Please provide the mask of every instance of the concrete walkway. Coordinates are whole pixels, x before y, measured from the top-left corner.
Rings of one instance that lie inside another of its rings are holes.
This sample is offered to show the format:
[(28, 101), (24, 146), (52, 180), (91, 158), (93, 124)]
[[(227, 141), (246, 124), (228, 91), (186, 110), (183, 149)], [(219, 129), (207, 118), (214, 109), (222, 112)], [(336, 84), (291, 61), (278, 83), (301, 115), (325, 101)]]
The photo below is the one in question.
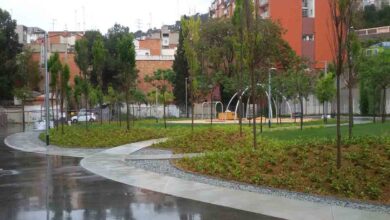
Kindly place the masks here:
[[(81, 157), (85, 157), (80, 163), (82, 167), (91, 172), (112, 180), (137, 187), (175, 196), (212, 204), (281, 218), (297, 220), (309, 219), (334, 220), (332, 219), (364, 220), (368, 219), (377, 220), (386, 220), (390, 219), (390, 215), (385, 213), (373, 212), (307, 201), (296, 200), (279, 196), (249, 192), (206, 184), (163, 175), (130, 166), (126, 161), (130, 159), (168, 159), (176, 157), (175, 155), (129, 155), (141, 149), (166, 139), (152, 140), (129, 144), (105, 150), (99, 149), (90, 150), (82, 149), (66, 149), (53, 146), (46, 147), (43, 142), (38, 139), (38, 134), (34, 132), (27, 132), (9, 136), (5, 140), (6, 145), (19, 150), (30, 152), (54, 155)], [(176, 155), (179, 156), (191, 156), (189, 155)]]
[(5, 138), (4, 142), (7, 146), (17, 150), (34, 153), (63, 156), (78, 157), (82, 158), (88, 156), (89, 156), (106, 149), (93, 149), (71, 148), (66, 148), (60, 147), (53, 145), (46, 146), (46, 144), (39, 139), (40, 132), (25, 132), (23, 133), (17, 133), (9, 136)]
[(103, 151), (81, 160), (81, 166), (90, 171), (106, 178), (130, 185), (162, 193), (221, 206), (247, 211), (280, 218), (301, 220), (306, 219), (310, 220), (315, 219), (328, 220), (337, 219), (362, 220), (371, 219), (386, 220), (390, 219), (390, 215), (386, 214), (323, 204), (313, 202), (296, 200), (278, 196), (261, 194), (215, 186), (168, 176), (129, 166), (125, 161), (131, 153), (163, 140), (160, 139), (129, 144)]

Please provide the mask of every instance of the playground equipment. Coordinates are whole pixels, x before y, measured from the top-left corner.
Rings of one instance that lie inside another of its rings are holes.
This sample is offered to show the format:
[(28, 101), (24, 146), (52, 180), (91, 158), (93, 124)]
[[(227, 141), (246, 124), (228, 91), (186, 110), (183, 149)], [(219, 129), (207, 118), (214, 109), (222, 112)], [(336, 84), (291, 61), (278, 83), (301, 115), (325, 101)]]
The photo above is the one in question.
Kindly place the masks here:
[[(229, 112), (230, 106), (234, 99), (237, 97), (238, 99), (237, 103), (235, 107), (234, 116), (234, 120), (238, 119), (237, 118), (237, 114), (239, 106), (241, 103), (239, 102), (244, 102), (243, 99), (243, 97), (245, 94), (250, 88), (248, 85), (242, 93), (240, 97), (238, 97), (239, 93), (240, 92), (236, 92), (232, 97), (227, 105), (225, 113)], [(279, 91), (276, 91), (277, 93), (281, 95), (283, 99), (286, 103), (290, 112), (290, 116), (292, 119), (293, 115), (293, 114), (290, 103), (289, 102), (286, 97), (282, 95)], [(264, 89), (264, 92), (269, 99), (269, 95), (264, 85), (259, 83), (256, 85), (259, 86)], [(274, 106), (277, 112), (277, 108), (275, 99), (271, 97), (271, 99), (273, 102)], [(249, 96), (247, 101), (247, 110), (248, 108), (250, 100), (250, 96)], [(271, 113), (271, 119), (272, 117), (272, 108), (268, 109)], [(248, 109), (246, 112), (246, 117), (248, 117), (248, 111), (249, 113)], [(226, 117), (225, 115), (225, 119), (226, 121)]]
[[(222, 102), (218, 101), (214, 102), (203, 102), (202, 105), (202, 119), (204, 119), (204, 109), (206, 104), (209, 104), (211, 109), (213, 106), (212, 107), (213, 103), (215, 105), (214, 108), (214, 112), (213, 110), (214, 115), (217, 115), (217, 111), (216, 111), (218, 104), (220, 104), (222, 112), (224, 112), (223, 106)], [(215, 116), (214, 118), (216, 118)]]

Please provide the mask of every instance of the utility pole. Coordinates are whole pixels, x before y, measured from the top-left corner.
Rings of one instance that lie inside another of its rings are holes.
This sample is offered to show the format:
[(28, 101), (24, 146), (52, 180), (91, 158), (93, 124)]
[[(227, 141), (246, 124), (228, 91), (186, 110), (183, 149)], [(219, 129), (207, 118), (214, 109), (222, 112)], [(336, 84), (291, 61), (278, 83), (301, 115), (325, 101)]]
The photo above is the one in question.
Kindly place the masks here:
[(49, 133), (50, 125), (49, 127), (50, 122), (49, 111), (49, 82), (48, 84), (49, 79), (48, 74), (47, 55), (47, 51), (48, 47), (47, 46), (48, 36), (46, 32), (44, 34), (44, 45), (45, 43), (44, 49), (44, 53), (45, 71), (45, 99), (46, 117), (46, 145), (48, 146), (50, 143), (49, 137)]

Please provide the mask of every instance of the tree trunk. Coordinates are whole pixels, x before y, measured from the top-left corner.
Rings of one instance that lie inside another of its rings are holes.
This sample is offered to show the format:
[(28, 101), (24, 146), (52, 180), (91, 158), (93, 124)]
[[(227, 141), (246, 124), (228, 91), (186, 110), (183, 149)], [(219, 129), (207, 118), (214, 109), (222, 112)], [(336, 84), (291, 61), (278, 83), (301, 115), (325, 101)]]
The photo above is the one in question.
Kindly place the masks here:
[(119, 122), (120, 128), (121, 126), (121, 121), (122, 123), (121, 116), (121, 107), (120, 102), (117, 107), (118, 111), (117, 115)]
[(191, 106), (191, 127), (193, 133), (194, 130), (194, 104), (192, 101)]
[(255, 80), (254, 67), (251, 67), (251, 97), (253, 105), (252, 108), (252, 114), (253, 122), (252, 126), (253, 140), (253, 149), (256, 149), (257, 147), (257, 143), (256, 126), (256, 105), (255, 101), (256, 97), (256, 84)]
[(64, 119), (62, 119), (63, 113), (64, 97), (62, 89), (61, 90), (61, 97), (60, 106), (61, 112), (60, 110), (61, 114), (61, 118), (60, 116), (61, 120), (61, 133), (64, 134)]
[(240, 95), (238, 100), (239, 108), (238, 115), (235, 117), (238, 117), (239, 121), (239, 126), (240, 136), (241, 138), (243, 134), (242, 121), (242, 117), (241, 117), (243, 113), (242, 98), (242, 92), (240, 92)]
[(262, 103), (262, 101), (260, 101), (260, 114), (261, 112), (260, 117), (260, 133), (263, 133), (263, 119), (264, 111), (264, 107)]
[(166, 106), (165, 99), (164, 97), (163, 108), (163, 112), (164, 126), (165, 130), (167, 128), (166, 119)]
[(323, 102), (323, 111), (324, 119), (324, 123), (327, 124), (327, 113), (326, 102)]
[(132, 117), (131, 117), (133, 128), (135, 124), (135, 118), (136, 120), (135, 116), (135, 112), (134, 103), (132, 105)]
[[(352, 85), (349, 85), (348, 88), (348, 104), (349, 122), (349, 126), (348, 131), (349, 139), (353, 138), (352, 137), (352, 130), (354, 121), (353, 120), (353, 98), (352, 89)], [(351, 71), (349, 71), (349, 76), (351, 82), (352, 75)], [(349, 83), (351, 83), (350, 81)]]
[[(54, 93), (52, 92), (51, 98), (52, 96), (51, 101), (51, 102), (52, 110), (51, 108), (52, 112), (53, 122), (54, 124)], [(48, 124), (49, 122), (49, 126), (50, 128), (50, 124), (49, 121), (50, 123), (50, 118), (49, 116), (49, 120)]]
[(88, 99), (86, 94), (85, 98), (86, 104), (85, 102), (86, 107), (85, 111), (86, 115), (85, 126), (86, 124), (86, 130), (88, 130)]
[(57, 132), (59, 127), (58, 122), (59, 124), (58, 119), (59, 119), (58, 114), (59, 116), (58, 107), (58, 90), (56, 93), (56, 102), (55, 100), (56, 104), (56, 122), (57, 120), (56, 127)]
[(303, 98), (301, 95), (300, 98), (299, 97), (301, 111), (300, 118), (300, 130), (303, 130)]
[(103, 112), (102, 105), (100, 102), (100, 123), (102, 126), (103, 118)]
[(23, 97), (22, 102), (22, 122), (23, 132), (25, 132), (25, 102)]
[(336, 77), (336, 87), (337, 85), (336, 100), (337, 104), (336, 105), (336, 130), (337, 148), (337, 168), (340, 169), (341, 167), (341, 137), (340, 118), (340, 76), (339, 73)]
[(130, 121), (129, 116), (130, 112), (128, 100), (128, 95), (126, 91), (126, 127), (128, 131), (130, 128), (130, 123), (129, 119)]
[(383, 88), (382, 104), (382, 123), (385, 123), (386, 119), (386, 88)]

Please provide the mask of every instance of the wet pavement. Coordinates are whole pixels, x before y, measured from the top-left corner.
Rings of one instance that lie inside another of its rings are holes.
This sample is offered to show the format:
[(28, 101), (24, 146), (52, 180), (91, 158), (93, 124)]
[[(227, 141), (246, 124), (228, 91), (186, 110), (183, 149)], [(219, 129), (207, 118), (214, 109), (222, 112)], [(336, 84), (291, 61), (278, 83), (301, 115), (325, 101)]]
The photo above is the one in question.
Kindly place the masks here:
[(171, 196), (125, 185), (91, 174), (79, 166), (80, 159), (71, 157), (51, 156), (23, 152), (14, 150), (5, 146), (2, 140), (8, 135), (20, 131), (21, 127), (10, 126), (6, 129), (0, 127), (0, 170), (0, 191), (0, 220), (63, 220), (95, 220), (122, 219), (126, 220), (147, 219), (182, 220), (221, 219), (225, 220), (236, 219), (276, 219), (270, 217), (214, 205)]

